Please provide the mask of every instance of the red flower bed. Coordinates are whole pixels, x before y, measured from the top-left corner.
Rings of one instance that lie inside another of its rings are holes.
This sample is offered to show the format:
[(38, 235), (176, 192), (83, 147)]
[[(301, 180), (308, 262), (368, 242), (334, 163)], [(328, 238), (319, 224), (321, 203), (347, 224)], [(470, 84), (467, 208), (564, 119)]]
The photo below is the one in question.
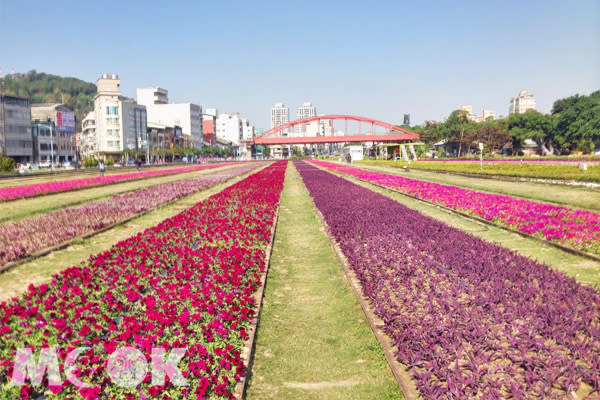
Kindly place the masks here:
[[(247, 178), (187, 210), (114, 246), (110, 250), (91, 257), (80, 265), (65, 270), (55, 276), (50, 284), (32, 286), (21, 298), (0, 304), (0, 385), (4, 397), (36, 398), (40, 394), (58, 393), (53, 398), (167, 398), (229, 398), (236, 383), (246, 373), (246, 366), (240, 356), (248, 327), (253, 321), (256, 306), (253, 295), (261, 283), (260, 276), (265, 267), (265, 251), (269, 243), (285, 175), (285, 162), (279, 162)], [(126, 346), (137, 348), (150, 362), (150, 349), (159, 347), (169, 351), (176, 348), (186, 348), (185, 355), (178, 365), (189, 386), (175, 386), (169, 378), (162, 385), (152, 385), (151, 379), (159, 370), (146, 375), (143, 382), (129, 389), (117, 386), (110, 380), (107, 361), (112, 353)], [(67, 353), (76, 347), (88, 347), (77, 360), (73, 374), (91, 387), (79, 387), (66, 380), (59, 385), (50, 385), (46, 377), (39, 387), (29, 385), (18, 387), (7, 384), (13, 372), (16, 350), (30, 345), (36, 355), (41, 348), (57, 347), (62, 375)]]
[(207, 188), (234, 176), (245, 173), (257, 167), (257, 164), (244, 164), (238, 167), (224, 171), (200, 176), (196, 178), (156, 185), (121, 194), (114, 195), (109, 198), (21, 220), (0, 226), (0, 265), (29, 255), (37, 251), (62, 244), (78, 236), (93, 232), (178, 199)]

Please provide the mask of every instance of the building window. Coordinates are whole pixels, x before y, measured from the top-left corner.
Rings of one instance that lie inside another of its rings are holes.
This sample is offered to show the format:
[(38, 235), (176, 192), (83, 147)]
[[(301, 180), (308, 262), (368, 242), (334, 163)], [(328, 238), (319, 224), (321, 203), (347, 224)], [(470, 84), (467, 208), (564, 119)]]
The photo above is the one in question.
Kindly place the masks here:
[(118, 106), (107, 106), (106, 109), (106, 113), (109, 115), (117, 115), (118, 113)]

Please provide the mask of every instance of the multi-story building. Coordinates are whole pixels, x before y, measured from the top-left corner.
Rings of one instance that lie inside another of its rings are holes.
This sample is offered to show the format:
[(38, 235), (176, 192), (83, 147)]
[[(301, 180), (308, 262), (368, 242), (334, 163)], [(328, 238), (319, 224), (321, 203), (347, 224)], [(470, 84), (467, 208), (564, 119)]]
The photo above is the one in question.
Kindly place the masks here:
[(96, 127), (95, 112), (90, 110), (86, 115), (82, 121), (82, 130), (80, 138), (79, 146), (80, 156), (83, 158), (96, 156), (97, 148)]
[(216, 143), (216, 116), (205, 114), (203, 114), (203, 119), (202, 123), (203, 129), (203, 141), (205, 145), (210, 146), (214, 146)]
[(495, 119), (495, 112), (490, 110), (486, 109), (483, 110), (482, 115), (473, 115), (473, 110), (472, 105), (468, 104), (465, 104), (461, 106), (461, 110), (465, 112), (468, 119), (475, 122), (481, 122), (485, 121), (489, 119)]
[(203, 144), (203, 130), (202, 125), (203, 121), (202, 108), (200, 105), (189, 103), (168, 103), (168, 90), (157, 87), (152, 87), (148, 88), (138, 88), (137, 93), (138, 97), (137, 100), (139, 104), (146, 106), (148, 117), (148, 121), (159, 124), (169, 126), (180, 126), (184, 136), (187, 136), (186, 141), (190, 146), (200, 148)]
[[(316, 108), (309, 102), (304, 102), (303, 105), (297, 108), (297, 120), (314, 117), (316, 116)], [(307, 124), (301, 124), (297, 127), (299, 136), (307, 136)]]
[(509, 115), (515, 113), (524, 113), (529, 110), (536, 110), (536, 102), (535, 97), (531, 94), (525, 89), (520, 91), (518, 96), (511, 98), (509, 108)]
[(149, 87), (147, 88), (137, 88), (136, 95), (137, 93), (137, 100), (138, 104), (146, 105), (163, 104), (168, 104), (168, 90), (158, 87)]
[(75, 117), (74, 112), (62, 104), (56, 103), (48, 104), (31, 104), (31, 110), (33, 145), (33, 158), (34, 162), (50, 161), (59, 163), (77, 160), (77, 151), (75, 125)]
[(242, 121), (238, 113), (232, 114), (221, 113), (216, 119), (216, 135), (217, 139), (221, 139), (230, 142), (234, 145), (239, 145), (239, 141), (243, 139), (243, 132)]
[[(282, 103), (277, 103), (271, 109), (271, 129), (276, 127), (282, 125), (289, 123), (289, 108)], [(288, 136), (288, 130), (284, 130), (281, 134), (281, 136)]]
[(123, 150), (131, 150), (144, 152), (148, 151), (146, 107), (129, 101), (124, 101), (119, 90), (120, 80), (116, 74), (104, 74), (97, 80), (97, 92), (94, 102), (94, 115), (88, 114), (83, 122), (84, 134), (82, 138), (82, 147), (89, 149), (84, 154), (96, 157), (102, 157), (113, 156), (116, 160), (120, 160)]
[(120, 81), (116, 74), (103, 74), (97, 81), (97, 93), (94, 100), (94, 108), (96, 120), (96, 150), (93, 155), (94, 157), (115, 156), (120, 154), (123, 149), (123, 138), (121, 126), (122, 122), (122, 116), (120, 111), (121, 93), (119, 89)]
[(255, 128), (254, 126), (250, 124), (249, 120), (246, 118), (242, 118), (242, 139), (245, 140), (251, 140), (255, 135)]
[(13, 158), (16, 162), (21, 163), (32, 161), (33, 153), (33, 144), (31, 120), (31, 104), (29, 99), (8, 95), (0, 94), (0, 150), (2, 155)]
[(123, 134), (123, 143), (124, 149), (131, 150), (136, 152), (147, 151), (149, 147), (147, 127), (147, 112), (146, 107), (131, 101), (121, 101), (121, 110), (123, 118), (122, 130)]

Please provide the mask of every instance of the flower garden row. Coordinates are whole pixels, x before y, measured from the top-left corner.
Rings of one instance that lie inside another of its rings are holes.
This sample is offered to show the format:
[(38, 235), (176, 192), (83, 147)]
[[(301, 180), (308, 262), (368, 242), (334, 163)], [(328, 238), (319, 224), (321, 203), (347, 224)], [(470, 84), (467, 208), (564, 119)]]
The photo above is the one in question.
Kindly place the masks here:
[(0, 201), (12, 200), (22, 198), (33, 197), (39, 195), (69, 191), (94, 186), (116, 183), (128, 180), (146, 178), (171, 174), (175, 174), (192, 171), (225, 166), (235, 164), (233, 163), (220, 163), (222, 164), (198, 165), (185, 167), (166, 169), (153, 170), (140, 172), (119, 174), (107, 176), (100, 176), (58, 181), (38, 183), (26, 185), (0, 188)]
[(97, 231), (163, 205), (214, 185), (235, 176), (243, 174), (257, 167), (257, 164), (245, 164), (235, 168), (202, 176), (196, 178), (152, 186), (113, 196), (107, 199), (93, 202), (17, 221), (0, 226), (0, 266), (9, 262), (17, 260), (42, 250), (63, 244), (76, 237)]
[[(279, 162), (258, 172), (189, 209), (115, 245), (111, 249), (54, 276), (51, 283), (31, 287), (23, 296), (0, 304), (0, 385), (2, 398), (36, 398), (41, 394), (54, 398), (109, 398), (132, 399), (152, 397), (165, 398), (207, 398), (211, 396), (232, 398), (231, 392), (248, 368), (240, 356), (249, 325), (253, 322), (256, 306), (253, 295), (261, 283), (260, 274), (264, 271), (266, 250), (270, 242), (285, 174), (285, 162)], [(150, 348), (163, 347), (167, 352), (174, 348), (187, 348), (185, 355), (178, 365), (189, 386), (176, 386), (168, 379), (164, 385), (152, 386), (149, 374), (141, 384), (128, 390), (112, 385), (106, 371), (108, 355), (125, 346), (137, 347), (150, 360)], [(78, 387), (67, 380), (50, 386), (46, 376), (40, 386), (14, 386), (7, 382), (13, 375), (16, 349), (30, 346), (36, 355), (42, 348), (59, 348), (60, 374), (64, 374), (65, 355), (79, 346), (89, 347), (78, 359), (72, 374), (92, 387)]]
[[(546, 163), (488, 162), (484, 162), (483, 168), (480, 168), (479, 162), (467, 161), (462, 160), (454, 161), (444, 161), (419, 161), (411, 162), (410, 169), (416, 169), (433, 171), (459, 173), (473, 175), (502, 176), (512, 178), (543, 179), (548, 180), (588, 182), (600, 182), (600, 163), (596, 162), (586, 162), (587, 168), (585, 171), (580, 169), (577, 163), (564, 163), (566, 162)], [(401, 168), (406, 162), (390, 161), (376, 161), (366, 160), (358, 162), (367, 165), (383, 165)]]
[(598, 395), (600, 390), (600, 295), (592, 288), (586, 287), (548, 267), (436, 221), (381, 195), (305, 163), (297, 163), (298, 168), (311, 195), (361, 284), (364, 295), (371, 300), (376, 314), (384, 321), (383, 328), (397, 348), (396, 358), (409, 368), (421, 396), (428, 399), (455, 398), (568, 398), (574, 393), (581, 395)]
[(588, 211), (525, 200), (503, 195), (484, 193), (452, 186), (417, 180), (389, 174), (374, 172), (327, 162), (313, 161), (318, 165), (344, 173), (371, 182), (398, 190), (411, 195), (451, 209), (467, 213), (515, 230), (519, 232), (548, 240), (566, 246), (600, 256), (600, 214)]

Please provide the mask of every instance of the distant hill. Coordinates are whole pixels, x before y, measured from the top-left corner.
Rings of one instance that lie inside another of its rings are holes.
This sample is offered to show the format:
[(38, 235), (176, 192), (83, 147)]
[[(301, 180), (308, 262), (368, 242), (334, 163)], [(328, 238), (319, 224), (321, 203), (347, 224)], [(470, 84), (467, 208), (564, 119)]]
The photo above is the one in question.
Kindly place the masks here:
[(24, 74), (18, 73), (6, 75), (4, 79), (0, 81), (0, 92), (30, 98), (33, 103), (63, 103), (75, 111), (76, 119), (76, 127), (77, 131), (81, 131), (81, 122), (86, 113), (92, 110), (94, 106), (93, 99), (97, 91), (96, 85), (76, 78), (66, 77), (43, 73), (37, 73), (34, 69)]

